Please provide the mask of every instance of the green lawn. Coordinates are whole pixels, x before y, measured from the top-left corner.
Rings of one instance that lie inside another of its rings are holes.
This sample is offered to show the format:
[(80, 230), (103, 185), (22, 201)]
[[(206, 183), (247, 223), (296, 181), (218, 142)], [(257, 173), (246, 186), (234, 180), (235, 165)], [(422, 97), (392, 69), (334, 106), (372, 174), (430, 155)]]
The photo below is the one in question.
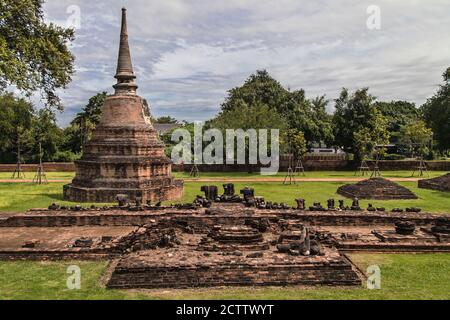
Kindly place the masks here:
[[(207, 299), (268, 299), (272, 300), (287, 299), (450, 299), (450, 254), (356, 254), (350, 256), (353, 260), (363, 271), (370, 265), (378, 265), (381, 269), (381, 290), (369, 290), (363, 287), (359, 288), (316, 287), (310, 288), (293, 287), (277, 288), (225, 288), (182, 290), (133, 291), (118, 291), (105, 289), (100, 283), (107, 264), (106, 262), (0, 262), (0, 299), (137, 299), (192, 299), (196, 300)], [(66, 270), (69, 265), (78, 265), (81, 269), (81, 290), (68, 290), (66, 286), (67, 275)]]
[[(47, 179), (54, 180), (70, 180), (74, 178), (75, 174), (74, 172), (48, 172), (46, 173)], [(12, 178), (13, 173), (11, 172), (0, 172), (0, 179), (3, 180), (8, 180)], [(25, 172), (25, 179), (29, 180), (33, 179), (35, 175), (35, 172)], [(24, 179), (22, 176), (21, 179)]]
[[(258, 172), (254, 173), (232, 172), (228, 173), (216, 172), (204, 172), (200, 173), (200, 178), (241, 178), (264, 179), (273, 177), (275, 176), (263, 176)], [(306, 178), (330, 178), (334, 179), (343, 178), (355, 178), (355, 171), (312, 171), (310, 172), (306, 172)], [(46, 174), (48, 179), (61, 180), (70, 180), (74, 178), (75, 173), (71, 172), (48, 172)], [(411, 178), (412, 170), (410, 171), (382, 171), (383, 177), (390, 178)], [(430, 171), (429, 174), (430, 178), (441, 176), (447, 173), (443, 171)], [(6, 180), (7, 179), (11, 179), (13, 173), (0, 172), (0, 179)], [(189, 178), (189, 173), (174, 172), (176, 178)], [(27, 179), (33, 179), (35, 173), (31, 172), (25, 173)], [(286, 173), (280, 172), (274, 177), (282, 178), (286, 177)], [(424, 177), (428, 179), (428, 176)]]
[[(234, 288), (191, 290), (167, 290), (147, 292), (127, 291), (112, 291), (104, 289), (100, 284), (100, 280), (106, 268), (107, 262), (0, 262), (0, 299), (450, 299), (450, 254), (401, 254), (397, 255), (379, 254), (356, 254), (351, 256), (354, 262), (364, 271), (368, 265), (380, 265), (382, 272), (382, 289), (374, 291), (361, 288), (354, 289), (321, 287), (317, 288), (300, 288), (296, 287), (278, 288)], [(39, 186), (29, 183), (0, 183), (0, 212), (21, 212), (31, 208), (46, 207), (53, 202), (64, 204), (71, 204), (61, 200), (63, 183), (54, 183)], [(324, 203), (329, 198), (341, 199), (334, 192), (343, 183), (331, 182), (304, 182), (297, 185), (284, 186), (279, 182), (267, 183), (236, 183), (237, 190), (249, 184), (255, 188), (258, 195), (264, 196), (269, 200), (294, 204), (294, 198), (304, 197), (310, 205), (314, 200)], [(388, 208), (414, 206), (422, 207), (426, 211), (450, 213), (450, 198), (448, 193), (418, 189), (416, 181), (400, 183), (419, 195), (420, 200), (392, 201), (373, 201), (374, 205)], [(82, 272), (82, 291), (71, 291), (66, 288), (66, 268), (73, 264), (80, 265)], [(186, 182), (184, 202), (190, 202), (199, 192), (202, 182)], [(218, 174), (211, 176), (224, 177)], [(220, 185), (220, 182), (210, 184)], [(363, 201), (364, 206), (369, 202)]]
[[(258, 172), (254, 173), (232, 172), (228, 173), (216, 172), (200, 172), (200, 178), (219, 178), (223, 177), (236, 178), (241, 178), (264, 179), (276, 177), (280, 178), (284, 178), (287, 174), (286, 172), (281, 172), (274, 176), (263, 176)], [(347, 178), (359, 178), (360, 174), (356, 175), (354, 171), (307, 171), (305, 177), (299, 175), (299, 178), (319, 178), (324, 179), (328, 178), (332, 179)], [(411, 171), (382, 171), (383, 177), (388, 178), (411, 178), (413, 173), (411, 169)], [(432, 178), (441, 176), (447, 173), (443, 171), (429, 171), (429, 177)], [(178, 178), (189, 178), (189, 173), (177, 173), (179, 172), (173, 174)], [(427, 174), (424, 178), (428, 178)], [(417, 173), (416, 174), (416, 178), (418, 178)], [(368, 178), (367, 174), (365, 178)]]
[[(0, 212), (22, 212), (32, 208), (44, 208), (49, 206), (52, 202), (57, 202), (63, 205), (74, 205), (74, 203), (65, 202), (62, 198), (62, 193), (63, 183), (51, 183), (47, 185), (35, 185), (31, 183), (0, 183)], [(305, 198), (308, 205), (318, 201), (325, 205), (327, 200), (331, 198), (339, 199), (343, 198), (335, 193), (338, 187), (344, 183), (336, 182), (302, 182), (296, 185), (289, 185), (285, 186), (280, 182), (255, 182), (251, 183), (236, 183), (236, 190), (238, 191), (247, 185), (254, 187), (257, 195), (264, 196), (268, 201), (279, 202), (284, 202), (294, 205), (296, 198)], [(362, 201), (363, 207), (367, 206), (369, 202), (378, 207), (382, 206), (391, 209), (395, 207), (419, 207), (428, 212), (445, 213), (450, 213), (450, 198), (449, 193), (427, 190), (418, 188), (416, 182), (402, 182), (401, 184), (409, 188), (419, 196), (419, 200), (371, 201)], [(206, 183), (199, 182), (186, 182), (185, 187), (185, 194), (182, 202), (192, 202), (196, 195), (201, 194), (200, 187)], [(218, 185), (222, 190), (220, 182), (209, 183), (207, 184)], [(350, 204), (350, 199), (346, 201)], [(87, 206), (90, 204), (83, 204)]]

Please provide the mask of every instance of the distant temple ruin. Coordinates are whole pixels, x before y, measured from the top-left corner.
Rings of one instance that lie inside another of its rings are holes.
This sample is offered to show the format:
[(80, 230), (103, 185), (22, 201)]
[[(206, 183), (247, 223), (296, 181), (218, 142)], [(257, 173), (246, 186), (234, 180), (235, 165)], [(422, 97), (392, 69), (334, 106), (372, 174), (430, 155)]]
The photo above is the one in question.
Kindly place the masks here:
[(115, 90), (114, 94), (107, 97), (103, 106), (101, 121), (94, 131), (92, 138), (85, 146), (81, 160), (75, 162), (76, 170), (76, 177), (71, 184), (64, 186), (64, 199), (79, 202), (95, 202), (106, 203), (115, 201), (118, 194), (125, 195), (131, 200), (139, 199), (144, 202), (151, 201), (156, 202), (181, 198), (183, 191), (183, 181), (173, 179), (171, 168), (172, 162), (165, 154), (165, 148), (151, 122), (150, 112), (148, 106), (136, 92), (138, 87), (134, 81), (136, 77), (133, 70), (128, 40), (126, 9), (122, 9), (122, 22), (117, 70), (116, 76), (117, 84), (113, 86)]

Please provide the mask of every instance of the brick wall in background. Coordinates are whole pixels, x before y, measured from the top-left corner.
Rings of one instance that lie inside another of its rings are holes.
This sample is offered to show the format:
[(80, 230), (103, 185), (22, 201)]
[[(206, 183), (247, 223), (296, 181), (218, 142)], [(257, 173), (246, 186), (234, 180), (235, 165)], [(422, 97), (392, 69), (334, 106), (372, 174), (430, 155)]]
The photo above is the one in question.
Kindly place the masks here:
[[(303, 162), (306, 171), (338, 171), (353, 170), (358, 166), (357, 162), (346, 160), (312, 160), (308, 159)], [(260, 165), (200, 165), (198, 169), (202, 172), (252, 172), (256, 173), (260, 171)], [(400, 170), (412, 170), (419, 165), (418, 161), (408, 161), (410, 160), (394, 161), (390, 160), (388, 161), (381, 161), (379, 163), (381, 170), (387, 170), (391, 171)], [(73, 163), (44, 163), (44, 170), (47, 172), (74, 172), (75, 168)], [(426, 163), (429, 170), (442, 171), (450, 171), (450, 161), (431, 161)], [(173, 165), (173, 172), (190, 172), (192, 165)], [(12, 172), (16, 169), (16, 164), (0, 164), (0, 172)], [(35, 172), (37, 168), (37, 164), (25, 164), (21, 166), (25, 172)], [(280, 171), (287, 171), (289, 163), (283, 158), (280, 163)], [(368, 161), (369, 166), (373, 166), (375, 161)]]

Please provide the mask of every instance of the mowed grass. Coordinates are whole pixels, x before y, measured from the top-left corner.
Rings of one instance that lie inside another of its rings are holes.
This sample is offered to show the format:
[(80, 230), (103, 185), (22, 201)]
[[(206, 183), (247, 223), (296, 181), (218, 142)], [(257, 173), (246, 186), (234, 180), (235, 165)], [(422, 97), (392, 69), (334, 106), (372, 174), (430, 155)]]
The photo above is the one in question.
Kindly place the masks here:
[[(361, 270), (366, 270), (369, 265), (378, 265), (381, 269), (381, 290), (368, 290), (364, 286), (355, 288), (327, 287), (303, 287), (221, 288), (212, 288), (181, 290), (123, 291), (105, 289), (103, 276), (107, 266), (107, 262), (0, 262), (0, 299), (34, 299), (83, 300), (132, 299), (168, 299), (175, 300), (191, 299), (195, 300), (212, 299), (218, 300), (233, 299), (279, 300), (288, 299), (298, 300), (315, 299), (387, 300), (398, 299), (450, 299), (450, 254), (354, 254), (349, 256)], [(69, 290), (66, 284), (68, 275), (67, 268), (72, 265), (78, 265), (81, 269), (81, 290)]]
[[(260, 174), (260, 172), (249, 173), (241, 172), (200, 172), (199, 178), (226, 178), (231, 180), (234, 178), (243, 178), (260, 179), (281, 178), (285, 178), (287, 174), (286, 172), (280, 172), (273, 176), (264, 176)], [(300, 179), (308, 178), (325, 179), (337, 179), (360, 178), (362, 177), (359, 173), (355, 175), (355, 171), (306, 171), (305, 176), (301, 175), (297, 177)], [(382, 171), (382, 176), (386, 178), (412, 178), (413, 169), (409, 171)], [(427, 175), (426, 172), (422, 178), (432, 178), (441, 176), (449, 172), (439, 171), (429, 171)], [(173, 174), (178, 178), (183, 178), (185, 179), (190, 178), (190, 174), (185, 172), (177, 172)], [(369, 178), (371, 173), (366, 174), (364, 178)], [(415, 174), (415, 178), (419, 178), (417, 171)]]
[[(320, 202), (325, 206), (328, 199), (332, 198), (337, 199), (345, 199), (347, 204), (351, 205), (351, 199), (346, 199), (336, 193), (337, 189), (345, 183), (335, 182), (301, 182), (295, 185), (284, 185), (280, 182), (273, 182), (269, 183), (261, 182), (256, 182), (252, 183), (236, 183), (235, 185), (237, 192), (246, 186), (250, 186), (254, 188), (257, 195), (265, 197), (266, 201), (270, 201), (279, 203), (284, 202), (294, 206), (296, 198), (304, 198), (309, 206), (316, 202)], [(395, 208), (419, 207), (428, 212), (443, 213), (450, 213), (450, 193), (421, 189), (417, 187), (417, 182), (402, 182), (400, 184), (408, 188), (416, 194), (420, 198), (415, 200), (402, 200), (382, 201), (362, 200), (361, 205), (364, 209), (370, 203), (377, 207), (384, 207), (388, 210)], [(188, 201), (201, 194), (200, 187), (206, 183), (199, 182), (186, 182), (184, 201)], [(212, 185), (217, 185), (221, 187), (221, 183), (212, 183)]]
[[(238, 172), (200, 172), (200, 178), (209, 179), (207, 178), (241, 179), (258, 179), (283, 178), (287, 175), (285, 172), (281, 172), (273, 176), (264, 176), (257, 172), (252, 173)], [(335, 179), (357, 178), (361, 175), (355, 175), (355, 171), (307, 171), (305, 177), (301, 176), (298, 178)], [(47, 172), (46, 175), (48, 180), (65, 180), (69, 181), (73, 179), (76, 173), (72, 172)], [(384, 178), (412, 178), (413, 169), (409, 171), (381, 171)], [(430, 171), (422, 178), (432, 178), (441, 176), (447, 173), (443, 171)], [(191, 174), (183, 172), (175, 172), (174, 177), (182, 179), (189, 179)], [(12, 172), (0, 172), (0, 180), (10, 180), (13, 174)], [(25, 179), (30, 180), (34, 178), (35, 174), (34, 172), (25, 172)], [(415, 177), (418, 178), (418, 174), (416, 173)]]
[[(72, 180), (75, 176), (75, 172), (45, 172), (47, 179), (52, 180)], [(0, 172), (0, 180), (11, 180), (14, 173), (10, 172)], [(34, 172), (24, 172), (25, 177), (24, 178), (22, 174), (20, 178), (20, 179), (31, 180), (35, 177), (36, 173)]]
[[(280, 182), (256, 182), (249, 183), (235, 183), (237, 193), (246, 186), (254, 187), (257, 195), (265, 197), (267, 201), (270, 201), (279, 203), (284, 202), (294, 206), (296, 198), (303, 198), (307, 200), (307, 205), (311, 205), (315, 202), (320, 202), (325, 206), (328, 199), (333, 198), (337, 200), (343, 198), (336, 194), (336, 190), (344, 183), (338, 182), (301, 182), (295, 185), (284, 185)], [(62, 205), (75, 205), (75, 203), (64, 201), (62, 193), (64, 183), (52, 183), (45, 185), (37, 185), (30, 183), (0, 183), (0, 212), (23, 212), (33, 208), (46, 208), (52, 203), (56, 202)], [(400, 184), (408, 188), (418, 195), (420, 199), (414, 200), (373, 201), (361, 200), (361, 206), (366, 207), (370, 203), (377, 207), (384, 207), (389, 210), (396, 208), (418, 207), (427, 212), (442, 213), (450, 213), (450, 193), (421, 189), (417, 188), (417, 182), (401, 182)], [(207, 183), (201, 182), (186, 182), (183, 199), (177, 202), (191, 203), (197, 195), (201, 195), (200, 189), (202, 185), (217, 185), (222, 193), (222, 182)], [(350, 205), (351, 200), (347, 198), (346, 202)], [(92, 204), (83, 204), (83, 206), (89, 206)], [(106, 204), (95, 204), (101, 206)]]

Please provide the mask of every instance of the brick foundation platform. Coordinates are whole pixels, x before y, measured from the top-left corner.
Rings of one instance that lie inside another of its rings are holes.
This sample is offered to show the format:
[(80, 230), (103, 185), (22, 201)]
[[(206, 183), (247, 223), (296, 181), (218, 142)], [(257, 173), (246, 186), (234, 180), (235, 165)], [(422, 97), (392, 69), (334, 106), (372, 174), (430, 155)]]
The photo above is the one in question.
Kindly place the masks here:
[(434, 190), (446, 192), (450, 192), (450, 173), (443, 176), (432, 179), (428, 179), (420, 180), (418, 183), (419, 188)]
[(230, 286), (257, 286), (318, 285), (361, 286), (361, 280), (354, 268), (347, 260), (336, 251), (326, 251), (325, 256), (315, 257), (292, 257), (271, 252), (267, 253), (261, 258), (254, 259), (246, 257), (251, 252), (241, 252), (242, 256), (225, 256), (214, 253), (205, 254), (201, 252), (184, 251), (179, 249), (164, 251), (146, 251), (131, 255), (121, 259), (115, 268), (107, 285), (110, 288), (119, 289), (142, 288), (150, 289), (159, 288), (184, 288)]
[(338, 188), (337, 193), (348, 198), (354, 198), (376, 200), (417, 199), (419, 198), (412, 192), (408, 189), (396, 183), (383, 178), (374, 178), (365, 180), (355, 184), (350, 184), (342, 186)]
[[(24, 214), (2, 214), (0, 220), (0, 260), (90, 260), (94, 259), (115, 260), (109, 271), (108, 287), (120, 289), (143, 288), (185, 288), (227, 286), (254, 286), (319, 285), (360, 286), (362, 279), (358, 271), (345, 256), (345, 252), (410, 252), (414, 253), (437, 252), (450, 252), (450, 219), (445, 216), (422, 213), (405, 212), (401, 213), (335, 210), (317, 212), (293, 209), (260, 209), (248, 207), (246, 203), (217, 203), (208, 208), (183, 206), (178, 207), (126, 206), (121, 207), (87, 208), (80, 207), (32, 210)], [(398, 234), (405, 226), (411, 226), (415, 229), (408, 235)]]

